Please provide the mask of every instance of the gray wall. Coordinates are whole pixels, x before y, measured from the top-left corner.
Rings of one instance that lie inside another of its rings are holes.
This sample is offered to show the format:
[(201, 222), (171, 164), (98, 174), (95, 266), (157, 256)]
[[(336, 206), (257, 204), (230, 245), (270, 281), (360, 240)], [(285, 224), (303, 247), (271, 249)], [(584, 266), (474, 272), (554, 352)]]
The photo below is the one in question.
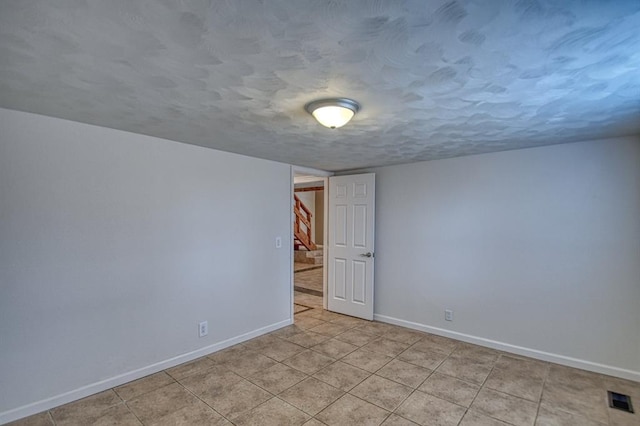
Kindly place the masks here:
[[(0, 423), (113, 386), (286, 324), (291, 320), (290, 250), (291, 232), (291, 200), (290, 166), (134, 134), (31, 114), (0, 109), (0, 394)], [(196, 324), (207, 319), (210, 335), (199, 339)], [(283, 249), (275, 250), (275, 237), (282, 236)]]
[[(588, 369), (640, 380), (640, 198), (640, 141), (637, 137), (577, 143), (372, 169), (376, 174), (376, 228), (375, 311), (377, 318)], [(454, 309), (454, 322), (444, 321), (444, 308)]]

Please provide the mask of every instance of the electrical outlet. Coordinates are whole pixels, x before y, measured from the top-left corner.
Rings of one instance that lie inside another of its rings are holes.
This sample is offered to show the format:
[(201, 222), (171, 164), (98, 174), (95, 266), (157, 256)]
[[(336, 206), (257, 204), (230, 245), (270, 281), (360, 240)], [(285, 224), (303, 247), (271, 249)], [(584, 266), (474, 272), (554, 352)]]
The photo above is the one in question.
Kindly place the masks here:
[(445, 312), (445, 320), (448, 321), (453, 321), (453, 311), (449, 309), (446, 309)]
[(199, 337), (203, 337), (207, 335), (208, 333), (208, 322), (206, 321), (204, 321), (199, 323)]
[(282, 248), (282, 238), (280, 237), (276, 237), (275, 240), (275, 247), (279, 249), (280, 248)]

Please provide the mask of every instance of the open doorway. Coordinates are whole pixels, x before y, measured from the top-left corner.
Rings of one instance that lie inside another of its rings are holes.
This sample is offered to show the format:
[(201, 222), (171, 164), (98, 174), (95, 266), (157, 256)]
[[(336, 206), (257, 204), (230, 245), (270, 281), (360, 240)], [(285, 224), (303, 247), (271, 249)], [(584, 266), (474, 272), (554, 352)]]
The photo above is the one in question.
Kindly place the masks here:
[(293, 198), (292, 202), (293, 214), (293, 260), (294, 314), (298, 314), (315, 309), (321, 310), (326, 306), (325, 297), (326, 267), (325, 252), (326, 226), (326, 216), (325, 193), (327, 176), (314, 174), (307, 170), (301, 171), (294, 169), (293, 178)]
[(325, 315), (323, 309), (368, 320), (373, 320), (374, 294), (375, 174), (369, 173), (333, 177), (333, 173), (293, 166), (291, 175), (292, 189), (291, 196), (293, 237), (291, 264), (292, 315), (294, 322), (307, 316)]

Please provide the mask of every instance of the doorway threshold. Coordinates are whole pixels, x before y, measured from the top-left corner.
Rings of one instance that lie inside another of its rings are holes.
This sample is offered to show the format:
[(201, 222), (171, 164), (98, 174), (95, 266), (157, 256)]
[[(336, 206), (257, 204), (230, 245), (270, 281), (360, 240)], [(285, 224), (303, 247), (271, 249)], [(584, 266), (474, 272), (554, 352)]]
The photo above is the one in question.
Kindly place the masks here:
[(295, 286), (294, 289), (294, 290), (298, 292), (307, 294), (315, 296), (319, 296), (322, 297), (324, 292), (320, 291), (302, 287)]
[(320, 269), (324, 266), (321, 264), (313, 264), (295, 263), (294, 266), (294, 273), (307, 271), (316, 269)]

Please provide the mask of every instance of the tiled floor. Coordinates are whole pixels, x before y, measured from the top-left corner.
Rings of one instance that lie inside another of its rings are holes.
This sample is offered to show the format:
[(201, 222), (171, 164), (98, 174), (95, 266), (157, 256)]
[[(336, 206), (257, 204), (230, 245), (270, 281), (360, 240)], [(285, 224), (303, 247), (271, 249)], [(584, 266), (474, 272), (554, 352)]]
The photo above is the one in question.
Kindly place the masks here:
[(15, 423), (19, 425), (305, 425), (454, 425), (467, 426), (530, 425), (613, 426), (640, 425), (640, 416), (607, 408), (606, 389), (630, 394), (636, 404), (640, 404), (640, 384), (525, 358), (437, 336), (377, 322), (369, 322), (317, 309), (311, 309), (296, 315), (295, 324), (186, 364), (181, 365)]
[(323, 303), (322, 297), (312, 295), (296, 291), (295, 294), (295, 304), (298, 306), (303, 306), (306, 308), (322, 309)]
[(323, 268), (316, 268), (314, 269), (295, 272), (294, 277), (294, 283), (295, 289), (310, 294), (318, 296), (322, 296), (323, 288), (322, 278), (323, 276)]

